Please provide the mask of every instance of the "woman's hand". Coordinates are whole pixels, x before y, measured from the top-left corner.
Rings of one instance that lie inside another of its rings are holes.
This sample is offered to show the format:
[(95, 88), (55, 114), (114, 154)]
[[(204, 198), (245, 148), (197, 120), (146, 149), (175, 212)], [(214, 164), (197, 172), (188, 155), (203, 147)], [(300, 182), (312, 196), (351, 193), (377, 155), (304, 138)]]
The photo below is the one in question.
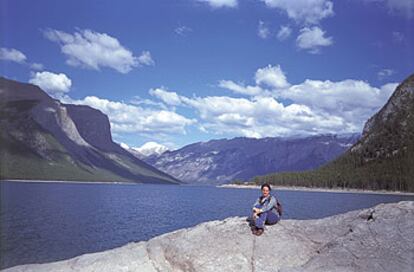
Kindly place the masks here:
[(257, 214), (261, 213), (263, 211), (261, 209), (257, 208), (253, 208), (253, 212)]

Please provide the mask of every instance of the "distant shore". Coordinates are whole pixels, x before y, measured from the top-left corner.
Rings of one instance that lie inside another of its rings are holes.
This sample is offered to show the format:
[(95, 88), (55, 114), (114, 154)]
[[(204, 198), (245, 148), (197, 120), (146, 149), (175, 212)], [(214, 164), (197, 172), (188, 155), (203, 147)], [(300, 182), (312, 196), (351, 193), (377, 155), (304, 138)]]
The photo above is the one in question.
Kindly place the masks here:
[[(328, 188), (310, 187), (288, 186), (281, 186), (271, 185), (272, 189), (276, 190), (297, 191), (323, 192), (338, 193), (355, 193), (372, 194), (403, 195), (414, 196), (413, 192), (388, 191), (384, 190), (377, 190), (379, 191), (371, 190), (354, 189), (348, 188), (344, 189), (338, 188), (331, 188), (333, 189)], [(251, 189), (260, 189), (260, 185), (252, 185), (230, 184), (225, 184), (216, 187), (225, 188), (230, 188)]]
[(13, 182), (32, 183), (67, 183), (86, 184), (135, 184), (133, 185), (141, 184), (145, 184), (143, 183), (139, 183), (120, 181), (106, 181), (108, 182), (102, 181), (81, 181), (61, 180), (40, 180), (20, 179), (2, 179), (0, 182)]

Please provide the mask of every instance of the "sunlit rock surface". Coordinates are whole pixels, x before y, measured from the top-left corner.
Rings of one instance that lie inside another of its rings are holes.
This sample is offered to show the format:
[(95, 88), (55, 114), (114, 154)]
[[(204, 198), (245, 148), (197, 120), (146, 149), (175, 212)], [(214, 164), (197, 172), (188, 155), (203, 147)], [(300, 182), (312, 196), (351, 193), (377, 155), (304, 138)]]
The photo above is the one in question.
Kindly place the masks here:
[(263, 235), (258, 237), (252, 235), (245, 219), (238, 217), (204, 223), (188, 229), (183, 229), (162, 235), (145, 242), (131, 243), (119, 248), (98, 253), (87, 254), (67, 260), (53, 263), (25, 265), (11, 268), (6, 271), (154, 271), (307, 271), (413, 271), (414, 265), (414, 202), (407, 201), (398, 203), (382, 204), (372, 208), (316, 220), (284, 220), (273, 226), (267, 226)]

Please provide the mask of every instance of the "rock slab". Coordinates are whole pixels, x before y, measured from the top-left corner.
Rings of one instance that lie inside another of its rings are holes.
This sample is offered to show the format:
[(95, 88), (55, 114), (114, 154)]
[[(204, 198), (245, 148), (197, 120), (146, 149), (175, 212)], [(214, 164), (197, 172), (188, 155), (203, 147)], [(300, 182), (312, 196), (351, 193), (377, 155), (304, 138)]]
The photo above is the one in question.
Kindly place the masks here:
[(148, 241), (133, 243), (114, 249), (98, 253), (87, 254), (67, 260), (52, 263), (23, 265), (4, 270), (5, 272), (28, 271), (138, 271), (142, 272), (177, 271), (264, 271), (278, 271), (282, 272), (309, 271), (414, 271), (414, 201), (406, 201), (398, 203), (382, 204), (375, 207), (316, 220), (284, 220), (273, 226), (267, 226), (263, 235), (258, 237), (251, 234), (245, 218), (237, 217), (203, 223), (191, 228), (179, 230), (156, 237)]

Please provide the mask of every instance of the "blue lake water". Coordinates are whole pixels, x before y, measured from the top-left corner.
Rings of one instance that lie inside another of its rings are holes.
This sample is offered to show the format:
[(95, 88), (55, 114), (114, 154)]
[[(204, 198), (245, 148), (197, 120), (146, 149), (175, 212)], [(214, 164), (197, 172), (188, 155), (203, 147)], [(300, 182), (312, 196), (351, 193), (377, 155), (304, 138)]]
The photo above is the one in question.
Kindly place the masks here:
[[(106, 250), (123, 245), (129, 242), (147, 240), (155, 236), (178, 229), (193, 226), (206, 221), (222, 219), (232, 216), (247, 216), (253, 203), (260, 194), (260, 190), (244, 189), (220, 188), (205, 186), (147, 185), (111, 184), (36, 183), (4, 182), (0, 183), (1, 202), (0, 217), (0, 249), (0, 269), (21, 264), (50, 262), (70, 258), (81, 254)], [(273, 192), (284, 205), (284, 218), (305, 219), (320, 218), (352, 210), (370, 207), (380, 203), (414, 200), (414, 196), (385, 195), (375, 194), (332, 193), (296, 191)]]

